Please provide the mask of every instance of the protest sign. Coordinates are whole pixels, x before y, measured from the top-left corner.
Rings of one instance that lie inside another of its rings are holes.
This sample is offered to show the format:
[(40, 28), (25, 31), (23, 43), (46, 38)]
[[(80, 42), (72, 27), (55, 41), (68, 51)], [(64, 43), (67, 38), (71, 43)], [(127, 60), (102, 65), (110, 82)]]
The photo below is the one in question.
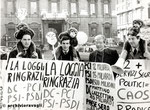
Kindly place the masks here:
[(117, 76), (116, 81), (116, 93), (117, 95), (116, 100), (116, 104), (117, 110), (150, 110), (150, 65), (150, 60), (128, 60), (125, 62), (124, 69), (124, 73)]
[(48, 70), (44, 76), (43, 89), (43, 108), (46, 110), (52, 109), (57, 110), (82, 110), (83, 108), (83, 103), (84, 89), (84, 76), (85, 78), (84, 71), (84, 63), (63, 61), (59, 61), (55, 62), (51, 62), (47, 65), (52, 69)]
[(38, 108), (42, 107), (42, 103), (41, 102), (42, 98), (42, 94), (41, 90), (42, 90), (43, 75), (45, 71), (46, 67), (46, 62), (40, 60), (22, 59), (10, 59), (8, 64), (5, 78), (4, 95), (4, 100), (7, 105), (7, 110), (19, 110), (19, 109), (23, 110), (27, 109), (29, 110), (33, 110), (33, 106), (34, 108)]
[(97, 63), (91, 62), (93, 63), (87, 63), (85, 67), (85, 71), (86, 79), (85, 77), (86, 85), (86, 110), (115, 110), (115, 106), (114, 102), (115, 98), (115, 85), (114, 76), (111, 69), (110, 65), (105, 63)]
[(10, 59), (7, 69), (5, 78), (4, 95), (4, 102), (6, 105), (6, 110), (28, 110), (60, 110), (82, 110), (83, 108), (84, 84), (85, 81), (84, 76), (85, 78), (84, 71), (84, 62), (79, 63), (81, 62), (55, 61), (51, 61), (36, 59)]
[(3, 96), (4, 92), (4, 84), (5, 74), (6, 70), (5, 72), (7, 61), (8, 60), (0, 60), (0, 109), (3, 109), (6, 105), (5, 106), (4, 102), (3, 98), (4, 100), (4, 94)]

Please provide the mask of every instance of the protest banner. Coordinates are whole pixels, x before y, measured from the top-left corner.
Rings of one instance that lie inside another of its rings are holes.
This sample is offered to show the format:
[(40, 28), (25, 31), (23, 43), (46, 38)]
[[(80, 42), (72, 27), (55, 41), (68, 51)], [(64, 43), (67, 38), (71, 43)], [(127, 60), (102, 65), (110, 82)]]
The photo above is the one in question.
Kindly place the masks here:
[(43, 75), (45, 71), (45, 68), (46, 62), (40, 60), (22, 59), (10, 59), (8, 64), (5, 78), (4, 95), (5, 96), (4, 99), (6, 105), (7, 110), (23, 110), (27, 109), (29, 110), (33, 110), (33, 107), (37, 109), (38, 108), (42, 107), (41, 101), (42, 99), (42, 94), (41, 90), (42, 90)]
[(54, 61), (49, 60), (33, 59), (26, 59), (20, 58), (22, 59), (10, 59), (9, 64), (8, 64), (5, 78), (4, 95), (3, 93), (4, 98), (4, 102), (6, 105), (5, 109), (8, 110), (61, 110), (82, 110), (83, 108), (84, 84), (85, 81), (84, 76), (85, 78), (84, 71), (84, 63), (82, 62)]
[(58, 61), (54, 62), (49, 62), (48, 65), (51, 69), (47, 70), (46, 74), (44, 75), (43, 90), (43, 106), (44, 110), (51, 110), (49, 109), (56, 110), (83, 110), (84, 100), (83, 102), (84, 90), (84, 83), (85, 81), (84, 76), (85, 78), (84, 69), (85, 67), (83, 62), (77, 62), (61, 61)]
[(116, 81), (116, 104), (117, 110), (150, 110), (150, 65), (150, 60), (127, 60), (124, 65), (124, 73), (121, 74), (117, 76)]
[(86, 85), (86, 110), (115, 110), (115, 106), (114, 102), (115, 98), (115, 85), (114, 76), (111, 69), (110, 65), (105, 63), (97, 63), (91, 62), (93, 63), (87, 63), (85, 67), (85, 71), (86, 79), (85, 77)]
[(4, 99), (3, 101), (4, 95), (3, 96), (4, 91), (4, 84), (5, 74), (6, 70), (5, 72), (6, 68), (7, 60), (0, 60), (0, 109), (3, 109), (6, 105), (4, 103)]

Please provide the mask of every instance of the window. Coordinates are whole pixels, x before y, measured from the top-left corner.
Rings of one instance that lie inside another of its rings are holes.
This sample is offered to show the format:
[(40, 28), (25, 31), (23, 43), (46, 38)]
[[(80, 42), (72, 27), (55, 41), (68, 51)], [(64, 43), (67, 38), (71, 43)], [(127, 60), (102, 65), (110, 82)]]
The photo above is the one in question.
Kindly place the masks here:
[(103, 28), (104, 32), (103, 32), (106, 38), (110, 38), (111, 36), (111, 30), (112, 26), (111, 28), (112, 24), (110, 22), (106, 22), (103, 24)]
[(73, 27), (77, 29), (78, 31), (79, 29), (79, 23), (75, 22), (74, 22), (69, 26), (72, 27)]
[(95, 8), (95, 4), (90, 4), (90, 15), (92, 15), (96, 13)]
[(7, 38), (6, 43), (8, 47), (12, 47), (16, 44), (16, 40), (14, 36), (15, 30), (15, 24), (12, 22), (9, 23), (4, 26), (6, 26), (6, 30)]
[(142, 17), (142, 11), (140, 7), (139, 9), (135, 10), (135, 17), (133, 18), (137, 19), (141, 19)]
[(17, 0), (6, 0), (6, 15), (8, 16), (15, 15), (16, 9), (16, 5), (15, 7), (16, 1)]
[(37, 3), (36, 2), (32, 2), (30, 3), (31, 7), (30, 5), (31, 9), (31, 14), (36, 14), (37, 12)]
[(133, 12), (131, 10), (128, 14), (128, 23), (132, 23), (133, 19)]
[(79, 9), (78, 0), (68, 0), (69, 6), (69, 12), (71, 16), (77, 16), (78, 14)]
[(127, 23), (127, 21), (126, 17), (127, 19), (126, 13), (123, 13), (122, 17), (123, 16), (122, 20), (123, 18), (122, 23), (125, 24)]
[(89, 36), (91, 37), (95, 37), (97, 34), (98, 28), (98, 24), (94, 22), (93, 22), (89, 24)]
[(76, 14), (77, 12), (76, 3), (71, 3), (71, 14)]
[(108, 8), (108, 4), (104, 4), (104, 14), (108, 14), (109, 12)]
[(39, 0), (29, 0), (29, 6), (28, 4), (29, 8), (29, 15), (34, 16), (40, 15), (39, 14)]
[(41, 27), (40, 29), (41, 25), (35, 22), (34, 22), (30, 24), (29, 23), (29, 27), (33, 30), (35, 34), (32, 40), (33, 40), (36, 45), (39, 45), (40, 44), (42, 40), (40, 34)]
[(110, 0), (104, 0), (102, 4), (103, 10), (103, 15), (109, 15), (110, 13), (110, 9), (111, 11), (110, 6)]
[(150, 18), (150, 5), (148, 8), (148, 18)]
[(59, 6), (60, 2), (59, 4), (60, 0), (49, 0), (49, 7), (48, 5), (49, 9), (48, 11), (51, 13), (58, 13), (60, 11)]
[(121, 25), (121, 15), (120, 13), (117, 17), (117, 25)]
[(110, 38), (111, 37), (110, 34), (110, 27), (105, 27), (104, 30), (104, 34), (106, 38)]
[(98, 9), (97, 4), (97, 0), (88, 0), (88, 3), (89, 7), (88, 5), (89, 9), (89, 15), (92, 16), (97, 16), (97, 10), (95, 9)]
[(51, 3), (51, 12), (53, 13), (57, 13), (58, 11), (57, 12), (58, 6), (57, 8), (57, 3)]

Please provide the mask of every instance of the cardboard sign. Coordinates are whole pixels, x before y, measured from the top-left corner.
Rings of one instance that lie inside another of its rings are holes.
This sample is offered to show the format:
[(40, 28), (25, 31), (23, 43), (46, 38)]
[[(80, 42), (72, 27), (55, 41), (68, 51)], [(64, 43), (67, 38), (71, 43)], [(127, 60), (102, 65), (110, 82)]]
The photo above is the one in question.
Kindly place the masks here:
[(4, 110), (4, 109), (6, 106), (4, 102), (4, 82), (6, 70), (7, 60), (0, 60), (0, 109)]
[(43, 91), (43, 108), (46, 110), (54, 109), (55, 110), (81, 110), (83, 109), (84, 83), (85, 82), (84, 79), (85, 75), (84, 74), (84, 63), (74, 62), (63, 61), (59, 61), (55, 62), (49, 62), (48, 65), (51, 69), (47, 70), (46, 74), (44, 74)]
[(116, 83), (116, 89), (117, 89), (116, 93), (117, 95), (116, 100), (116, 104), (117, 110), (150, 110), (150, 65), (150, 60), (129, 60), (125, 62), (124, 73), (119, 75), (117, 78)]
[(84, 64), (83, 62), (79, 63), (79, 62), (52, 61), (32, 59), (10, 59), (7, 69), (5, 78), (4, 95), (4, 102), (6, 105), (6, 110), (61, 110), (82, 110), (83, 108), (84, 86), (84, 76), (85, 78), (84, 71)]
[(110, 65), (105, 63), (95, 63), (91, 62), (93, 63), (88, 63), (86, 67), (85, 73), (86, 75), (86, 80), (85, 78), (86, 84), (86, 110), (115, 110), (115, 85), (114, 76), (111, 69)]
[(38, 108), (42, 107), (42, 94), (41, 89), (42, 91), (42, 85), (45, 71), (46, 67), (46, 62), (40, 60), (22, 59), (10, 59), (9, 64), (8, 64), (5, 78), (4, 95), (5, 96), (4, 99), (6, 105), (7, 110), (19, 110), (17, 109), (25, 110), (23, 109), (33, 110), (33, 108)]

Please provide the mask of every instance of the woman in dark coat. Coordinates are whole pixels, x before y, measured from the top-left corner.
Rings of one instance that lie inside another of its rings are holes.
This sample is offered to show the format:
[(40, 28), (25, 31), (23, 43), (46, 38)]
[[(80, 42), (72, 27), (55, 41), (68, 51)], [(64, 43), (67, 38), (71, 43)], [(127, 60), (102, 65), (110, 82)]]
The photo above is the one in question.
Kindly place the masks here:
[(26, 26), (22, 28), (15, 32), (15, 36), (17, 40), (18, 39), (19, 40), (15, 48), (10, 52), (9, 57), (10, 58), (35, 58), (42, 59), (42, 55), (39, 49), (36, 48), (36, 46), (32, 40), (32, 39), (34, 35), (34, 34), (33, 30), (28, 27), (27, 28)]

